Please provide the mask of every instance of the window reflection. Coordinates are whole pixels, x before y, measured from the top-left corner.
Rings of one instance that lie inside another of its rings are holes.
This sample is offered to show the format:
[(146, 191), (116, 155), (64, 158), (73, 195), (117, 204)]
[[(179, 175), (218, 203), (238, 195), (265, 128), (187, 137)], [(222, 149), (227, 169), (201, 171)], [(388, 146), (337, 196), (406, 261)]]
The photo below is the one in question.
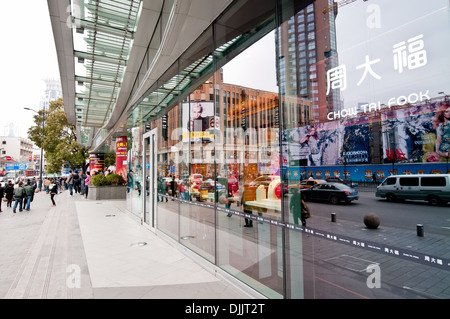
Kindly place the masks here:
[[(213, 52), (216, 69), (203, 77), (200, 83), (179, 98), (176, 105), (161, 118), (150, 120), (151, 128), (158, 127), (158, 221), (160, 229), (225, 270), (271, 297), (335, 297), (328, 284), (344, 287), (344, 298), (354, 298), (348, 282), (334, 282), (343, 273), (353, 281), (357, 277), (345, 266), (354, 261), (365, 266), (364, 259), (379, 264), (383, 253), (363, 250), (365, 242), (378, 240), (359, 226), (362, 209), (384, 214), (385, 227), (392, 227), (394, 236), (406, 236), (403, 228), (422, 222), (422, 206), (403, 201), (392, 203), (375, 197), (377, 186), (392, 187), (397, 184), (391, 175), (441, 174), (448, 171), (449, 92), (443, 92), (449, 85), (448, 70), (450, 66), (441, 42), (448, 34), (448, 2), (435, 1), (426, 9), (421, 1), (413, 1), (418, 9), (405, 12), (406, 0), (393, 4), (391, 9), (403, 12), (398, 19), (377, 20), (384, 5), (379, 1), (354, 1), (329, 6), (330, 1), (316, 1), (304, 8), (296, 1), (282, 1), (283, 22), (267, 35), (248, 36), (245, 40), (254, 44), (236, 55), (231, 48), (228, 56), (222, 51)], [(138, 197), (139, 161), (138, 155), (130, 166), (137, 175), (130, 190)], [(306, 199), (312, 217), (305, 219), (302, 215), (302, 200)], [(341, 224), (329, 224), (330, 210), (338, 212)], [(442, 200), (439, 206), (425, 208), (438, 214), (449, 207)], [(401, 292), (385, 289), (383, 296), (401, 296)], [(226, 33), (219, 24), (215, 30), (218, 39)], [(398, 184), (404, 187), (419, 187), (416, 180), (404, 180), (415, 184)], [(423, 179), (427, 183), (445, 183), (440, 179)], [(399, 288), (410, 284), (394, 278)], [(393, 215), (400, 216), (401, 224), (389, 219)], [(387, 263), (395, 263), (398, 256), (389, 256)], [(324, 259), (331, 266), (323, 270)], [(343, 197), (328, 195), (338, 191)], [(411, 262), (401, 261), (408, 268)], [(367, 286), (357, 288), (367, 292)], [(366, 20), (353, 17), (371, 17)], [(241, 40), (238, 34), (232, 38)]]

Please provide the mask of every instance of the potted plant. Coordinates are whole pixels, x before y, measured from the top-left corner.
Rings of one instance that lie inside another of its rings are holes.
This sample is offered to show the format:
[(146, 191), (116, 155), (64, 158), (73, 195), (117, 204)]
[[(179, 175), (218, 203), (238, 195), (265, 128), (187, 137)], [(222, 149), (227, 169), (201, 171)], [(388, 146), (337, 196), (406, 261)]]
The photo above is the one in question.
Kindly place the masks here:
[(126, 184), (124, 179), (121, 175), (115, 174), (109, 174), (107, 177), (102, 174), (91, 176), (88, 195), (89, 199), (99, 200), (112, 199), (126, 199)]

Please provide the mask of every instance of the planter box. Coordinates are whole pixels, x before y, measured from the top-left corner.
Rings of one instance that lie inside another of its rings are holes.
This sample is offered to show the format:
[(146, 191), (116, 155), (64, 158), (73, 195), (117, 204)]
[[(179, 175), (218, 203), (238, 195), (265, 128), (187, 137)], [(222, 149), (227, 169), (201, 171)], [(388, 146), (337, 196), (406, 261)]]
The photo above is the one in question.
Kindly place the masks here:
[(120, 185), (118, 186), (114, 185), (110, 185), (108, 186), (89, 186), (88, 193), (88, 199), (96, 200), (119, 199), (126, 199), (126, 185)]

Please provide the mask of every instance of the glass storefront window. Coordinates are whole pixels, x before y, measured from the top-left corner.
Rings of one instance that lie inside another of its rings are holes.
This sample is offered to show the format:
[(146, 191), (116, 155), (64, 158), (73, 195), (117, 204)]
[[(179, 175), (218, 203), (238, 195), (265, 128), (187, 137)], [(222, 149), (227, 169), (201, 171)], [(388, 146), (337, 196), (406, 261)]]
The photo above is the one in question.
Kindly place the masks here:
[[(152, 99), (150, 104), (165, 110), (163, 116), (145, 118), (149, 128), (158, 128), (158, 229), (267, 296), (274, 298), (393, 298), (450, 297), (448, 237), (445, 215), (450, 199), (430, 187), (450, 187), (448, 160), (449, 156), (450, 62), (445, 53), (450, 31), (448, 26), (450, 18), (448, 1), (436, 0), (425, 3), (418, 1), (356, 1), (334, 2), (326, 0), (305, 1), (287, 0), (274, 2), (238, 1), (245, 13), (230, 9), (223, 14), (179, 60), (176, 78), (183, 79), (174, 98), (166, 106), (164, 97)], [(130, 150), (130, 168), (139, 176), (139, 147)], [(245, 16), (251, 14), (257, 25), (239, 25), (238, 14)], [(425, 223), (430, 244), (416, 233), (416, 226)], [(132, 127), (133, 142), (145, 131)], [(255, 12), (250, 10), (256, 2), (266, 9)], [(414, 179), (397, 179), (396, 175), (414, 175)], [(203, 69), (190, 74), (194, 66), (202, 65)], [(307, 29), (308, 41), (301, 42)], [(422, 281), (413, 279), (426, 273)]]

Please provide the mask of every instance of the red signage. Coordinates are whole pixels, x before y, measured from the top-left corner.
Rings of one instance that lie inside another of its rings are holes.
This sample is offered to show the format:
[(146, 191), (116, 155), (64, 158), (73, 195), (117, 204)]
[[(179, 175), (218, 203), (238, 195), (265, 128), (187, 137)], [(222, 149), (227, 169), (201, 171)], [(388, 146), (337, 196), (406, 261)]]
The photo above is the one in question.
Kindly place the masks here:
[(104, 172), (105, 166), (104, 168), (105, 162), (105, 154), (90, 154), (89, 159), (90, 163), (89, 168), (91, 173), (94, 171), (100, 171)]
[(125, 182), (127, 179), (127, 136), (120, 136), (116, 137), (116, 173), (120, 175), (124, 178)]
[(9, 161), (13, 160), (12, 159), (11, 156), (6, 156), (6, 160)]

